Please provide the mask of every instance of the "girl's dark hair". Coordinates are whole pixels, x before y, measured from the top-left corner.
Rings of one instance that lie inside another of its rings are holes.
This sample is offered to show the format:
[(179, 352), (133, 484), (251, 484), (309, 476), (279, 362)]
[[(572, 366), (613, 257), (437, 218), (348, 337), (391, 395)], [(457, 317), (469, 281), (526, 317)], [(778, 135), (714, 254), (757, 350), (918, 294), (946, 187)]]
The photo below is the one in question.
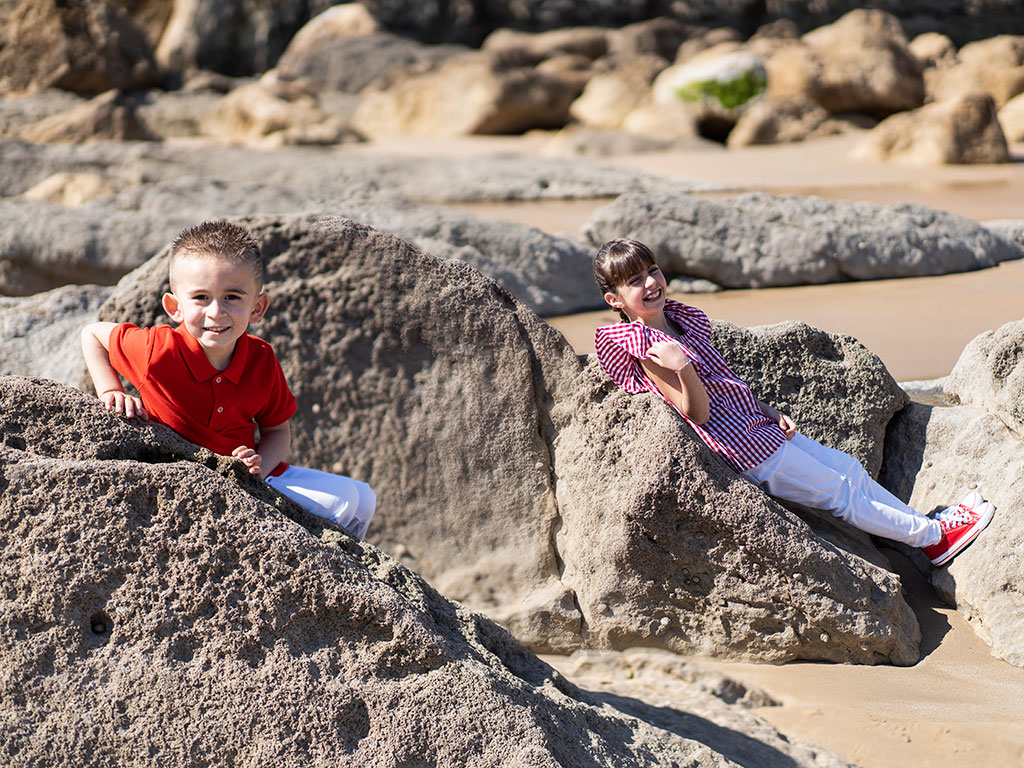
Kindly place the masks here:
[[(636, 240), (619, 238), (607, 242), (601, 247), (594, 260), (593, 269), (595, 279), (602, 295), (615, 292), (616, 288), (634, 275), (657, 263), (653, 253), (646, 245)], [(628, 323), (629, 318), (620, 310), (616, 310), (622, 319)]]

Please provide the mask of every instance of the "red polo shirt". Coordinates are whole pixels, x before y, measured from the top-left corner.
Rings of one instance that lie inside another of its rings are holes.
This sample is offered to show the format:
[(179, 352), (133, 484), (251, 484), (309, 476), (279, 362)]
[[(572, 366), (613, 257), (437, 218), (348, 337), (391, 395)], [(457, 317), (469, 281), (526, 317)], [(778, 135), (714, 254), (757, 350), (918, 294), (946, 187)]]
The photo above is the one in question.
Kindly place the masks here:
[[(246, 334), (237, 341), (231, 362), (226, 370), (218, 371), (207, 359), (198, 341), (181, 326), (172, 329), (168, 324), (144, 329), (132, 324), (120, 324), (111, 332), (109, 343), (109, 355), (112, 366), (138, 389), (151, 419), (168, 426), (186, 438), (219, 454), (228, 455), (241, 444), (256, 449), (255, 427), (272, 428), (289, 420), (296, 410), (296, 401), (288, 387), (281, 367), (270, 345), (262, 339)], [(288, 465), (282, 462), (270, 474), (279, 475)]]

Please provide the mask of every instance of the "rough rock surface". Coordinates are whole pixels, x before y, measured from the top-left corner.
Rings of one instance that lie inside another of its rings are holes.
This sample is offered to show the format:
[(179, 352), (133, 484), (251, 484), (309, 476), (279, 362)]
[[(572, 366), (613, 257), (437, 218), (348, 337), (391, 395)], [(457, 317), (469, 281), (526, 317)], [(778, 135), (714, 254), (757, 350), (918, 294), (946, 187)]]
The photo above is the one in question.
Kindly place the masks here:
[(46, 88), (59, 88), (79, 93), (94, 94), (113, 89), (129, 89), (153, 84), (157, 76), (152, 50), (144, 34), (123, 9), (123, 4), (106, 0), (59, 2), (52, 0), (23, 0), (19, 3), (9, 2), (0, 24), (0, 93), (29, 93)]
[[(98, 766), (277, 764), (554, 766), (679, 764), (725, 768), (751, 748), (748, 735), (717, 727), (700, 717), (674, 713), (698, 725), (682, 734), (622, 713), (603, 697), (576, 688), (492, 622), (444, 599), (422, 579), (375, 549), (324, 527), (263, 485), (161, 427), (130, 424), (103, 411), (94, 398), (37, 380), (4, 377), (0, 379), (0, 543), (3, 547), (0, 634), (0, 759), (6, 766)], [(796, 765), (842, 765), (837, 757), (788, 743), (759, 720), (756, 734), (769, 737), (760, 753)], [(716, 750), (692, 740), (696, 731), (714, 734)]]
[[(347, 221), (321, 217), (248, 219), (268, 255), (268, 286), (277, 307), (258, 329), (273, 343), (301, 405), (294, 421), (294, 460), (365, 479), (377, 490), (381, 510), (369, 537), (425, 575), (444, 593), (486, 611), (533, 647), (546, 650), (656, 646), (678, 651), (779, 661), (796, 658), (907, 664), (916, 661), (920, 634), (914, 616), (901, 598), (898, 577), (818, 537), (807, 524), (743, 481), (708, 451), (661, 401), (617, 392), (591, 359), (583, 364), (560, 335), (469, 265), (425, 256), (396, 238)], [(124, 279), (101, 311), (101, 319), (158, 322), (156, 300), (165, 286), (166, 263), (159, 257)], [(836, 419), (847, 408), (836, 398)]]
[(988, 94), (972, 93), (960, 98), (926, 105), (918, 109), (893, 115), (883, 121), (849, 151), (852, 159), (878, 162), (889, 161), (918, 166), (975, 163), (1009, 163), (1011, 159), (1005, 136), (998, 120), (994, 101)]
[(385, 84), (370, 87), (362, 92), (360, 104), (353, 118), (353, 127), (370, 138), (404, 135), (456, 136), (461, 135), (514, 133), (533, 128), (550, 128), (563, 126), (569, 118), (568, 108), (580, 93), (576, 83), (542, 72), (531, 66), (509, 66), (497, 56), (475, 51), (449, 58), (432, 71), (421, 73), (413, 70), (394, 75)]
[[(939, 595), (967, 619), (996, 656), (1018, 666), (1024, 666), (1024, 601), (1019, 588), (1024, 570), (1024, 559), (1019, 544), (1021, 536), (1020, 511), (1024, 506), (1024, 494), (1020, 481), (1024, 468), (1024, 440), (1019, 433), (1007, 428), (1003, 412), (992, 413), (973, 406), (940, 407), (913, 404), (894, 419), (887, 434), (884, 470), (880, 481), (917, 509), (926, 513), (956, 503), (970, 489), (976, 488), (998, 508), (991, 523), (966, 550), (960, 553), (947, 567), (932, 570), (930, 578)], [(970, 363), (970, 355), (957, 363), (957, 368)], [(930, 567), (923, 558), (917, 562), (925, 570)]]
[(650, 86), (655, 76), (668, 65), (662, 57), (648, 54), (630, 59), (626, 65), (596, 75), (589, 80), (582, 93), (570, 106), (570, 115), (585, 125), (606, 130), (616, 130), (620, 128), (627, 115), (650, 99)]
[(929, 98), (934, 101), (952, 100), (973, 93), (989, 93), (998, 108), (1003, 106), (1011, 99), (1024, 91), (1024, 35), (1011, 35), (1001, 34), (989, 39), (972, 42), (960, 49), (953, 66), (936, 68), (926, 71), (926, 82)]
[(67, 111), (50, 116), (39, 122), (22, 128), (18, 133), (21, 138), (38, 143), (70, 143), (74, 144), (100, 140), (123, 141), (140, 141), (153, 139), (138, 119), (132, 103), (115, 90), (111, 90)]
[(1024, 441), (1024, 320), (1005, 324), (998, 329), (980, 334), (967, 345), (946, 381), (945, 388), (947, 398), (951, 403), (976, 406), (995, 416)]
[(645, 195), (629, 194), (594, 212), (583, 228), (584, 239), (596, 246), (614, 237), (633, 237), (653, 247), (664, 267), (670, 272), (705, 278), (730, 288), (759, 287), (941, 274), (987, 267), (1023, 255), (1018, 245), (1006, 242), (981, 225), (961, 217), (913, 204), (881, 206), (862, 202), (829, 201), (821, 198), (748, 194), (721, 200), (710, 200), (688, 195)]
[(729, 132), (727, 143), (729, 147), (737, 147), (798, 141), (846, 132), (856, 127), (852, 122), (831, 117), (830, 113), (815, 102), (801, 96), (785, 97), (767, 97), (752, 104), (739, 118), (733, 130)]
[(1024, 93), (1021, 93), (1008, 101), (998, 112), (998, 120), (1008, 142), (1024, 142)]
[(0, 375), (11, 375), (43, 377), (73, 386), (80, 382), (82, 361), (77, 351), (80, 347), (79, 334), (85, 324), (96, 319), (97, 310), (111, 292), (111, 288), (91, 286), (65, 286), (46, 293), (20, 299), (0, 297)]
[(53, 88), (49, 88), (19, 97), (8, 97), (0, 100), (0, 135), (12, 137), (17, 136), (22, 128), (71, 109), (85, 102), (85, 98), (69, 92)]

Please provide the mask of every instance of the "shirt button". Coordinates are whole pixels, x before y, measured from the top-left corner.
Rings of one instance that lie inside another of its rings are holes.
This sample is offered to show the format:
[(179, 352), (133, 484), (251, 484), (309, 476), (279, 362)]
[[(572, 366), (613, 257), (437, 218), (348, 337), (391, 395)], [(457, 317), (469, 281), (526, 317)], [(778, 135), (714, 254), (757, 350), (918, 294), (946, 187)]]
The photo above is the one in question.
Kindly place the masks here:
[(222, 413), (224, 409), (222, 406), (220, 407), (218, 407), (217, 410), (218, 413)]
[(217, 377), (215, 380), (216, 383), (221, 383), (222, 379), (222, 377)]

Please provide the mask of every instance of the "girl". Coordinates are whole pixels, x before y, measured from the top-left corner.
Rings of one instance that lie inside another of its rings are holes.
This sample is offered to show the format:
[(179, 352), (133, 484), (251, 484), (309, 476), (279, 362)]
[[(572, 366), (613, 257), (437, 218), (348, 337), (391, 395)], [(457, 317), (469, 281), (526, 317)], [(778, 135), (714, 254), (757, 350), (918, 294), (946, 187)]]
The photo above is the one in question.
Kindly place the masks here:
[(922, 547), (934, 565), (943, 565), (964, 548), (987, 526), (996, 509), (974, 490), (960, 504), (938, 513), (933, 519), (916, 512), (874, 481), (854, 457), (822, 445), (798, 432), (794, 420), (755, 398), (748, 387), (732, 370), (711, 343), (709, 319), (701, 310), (666, 298), (666, 280), (649, 248), (636, 240), (618, 239), (605, 243), (594, 260), (594, 275), (607, 303), (617, 311), (624, 322), (597, 329), (595, 340), (599, 363), (614, 382), (630, 394), (650, 392), (662, 398), (682, 416), (703, 442), (735, 471), (774, 497), (828, 512), (867, 533)]

